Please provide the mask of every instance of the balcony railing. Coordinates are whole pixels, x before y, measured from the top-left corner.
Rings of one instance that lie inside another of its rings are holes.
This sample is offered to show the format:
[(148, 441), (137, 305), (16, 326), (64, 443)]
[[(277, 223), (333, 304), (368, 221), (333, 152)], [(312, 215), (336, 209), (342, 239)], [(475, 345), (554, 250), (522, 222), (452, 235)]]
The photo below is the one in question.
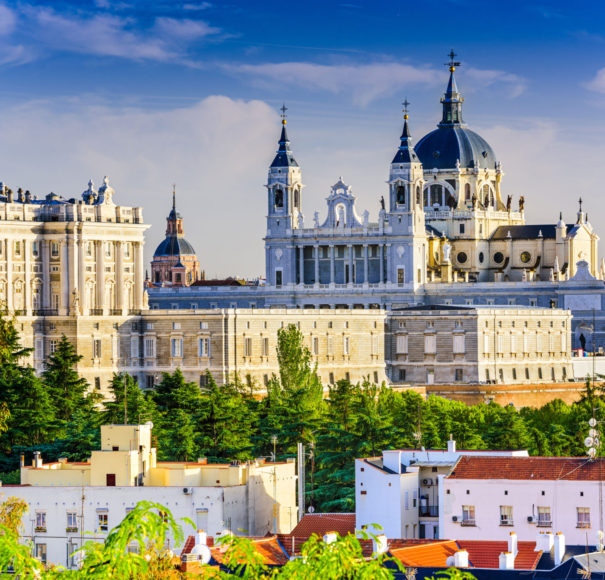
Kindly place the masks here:
[(537, 527), (552, 527), (552, 521), (550, 520), (538, 520), (537, 523)]
[(439, 515), (439, 511), (438, 506), (429, 505), (421, 506), (423, 505), (419, 506), (419, 516), (422, 517), (438, 517)]
[(475, 520), (476, 519), (462, 519), (461, 524), (463, 526), (474, 526), (476, 525)]
[(33, 311), (33, 315), (36, 316), (57, 316), (58, 314), (58, 310), (56, 309), (34, 309)]
[(501, 519), (500, 522), (500, 526), (513, 526), (514, 524), (512, 519)]
[(90, 309), (90, 315), (95, 316), (102, 316), (103, 314), (103, 309), (98, 309)]

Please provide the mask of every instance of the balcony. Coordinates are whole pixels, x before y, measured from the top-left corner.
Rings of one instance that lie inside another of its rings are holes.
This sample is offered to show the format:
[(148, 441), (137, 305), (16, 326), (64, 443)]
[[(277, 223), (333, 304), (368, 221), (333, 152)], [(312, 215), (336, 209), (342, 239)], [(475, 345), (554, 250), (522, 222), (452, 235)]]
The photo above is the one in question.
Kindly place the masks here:
[(537, 527), (552, 527), (552, 521), (550, 520), (540, 520), (540, 518), (537, 522)]
[(103, 309), (99, 309), (97, 308), (95, 309), (91, 309), (89, 310), (89, 314), (92, 316), (102, 316), (103, 314)]
[(500, 526), (514, 526), (513, 520), (511, 519), (501, 519), (500, 522)]
[(58, 310), (56, 309), (34, 309), (33, 311), (33, 315), (36, 316), (57, 316), (58, 314)]
[(439, 506), (435, 505), (419, 505), (419, 517), (439, 517)]
[(461, 526), (473, 527), (476, 526), (475, 519), (462, 519), (461, 524)]

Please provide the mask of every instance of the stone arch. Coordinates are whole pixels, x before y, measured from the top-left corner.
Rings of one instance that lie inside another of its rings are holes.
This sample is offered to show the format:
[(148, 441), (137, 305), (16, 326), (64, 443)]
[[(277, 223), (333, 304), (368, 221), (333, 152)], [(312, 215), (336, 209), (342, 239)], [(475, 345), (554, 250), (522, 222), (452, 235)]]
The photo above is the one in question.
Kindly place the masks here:
[(480, 203), (485, 207), (492, 207), (496, 208), (496, 198), (494, 190), (492, 186), (489, 182), (485, 181), (480, 184), (478, 190)]
[(437, 205), (441, 208), (447, 207), (447, 201), (449, 196), (452, 196), (456, 201), (457, 199), (456, 193), (450, 184), (442, 180), (435, 180), (425, 184), (424, 189), (424, 207), (432, 208)]
[(592, 352), (593, 348), (594, 330), (592, 324), (581, 322), (576, 328), (574, 333), (575, 343), (575, 348), (580, 348), (588, 352)]

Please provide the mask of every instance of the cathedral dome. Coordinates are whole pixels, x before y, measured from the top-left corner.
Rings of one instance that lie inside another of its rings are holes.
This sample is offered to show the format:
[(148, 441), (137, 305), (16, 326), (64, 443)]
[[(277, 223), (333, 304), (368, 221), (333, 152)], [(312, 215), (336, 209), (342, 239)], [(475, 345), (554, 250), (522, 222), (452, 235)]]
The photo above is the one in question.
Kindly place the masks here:
[(416, 146), (415, 150), (425, 170), (436, 169), (452, 169), (456, 167), (459, 159), (461, 168), (474, 168), (475, 162), (480, 169), (496, 169), (497, 160), (494, 152), (490, 145), (478, 134), (462, 125), (441, 125), (435, 130), (423, 137)]
[(183, 255), (196, 255), (195, 251), (191, 244), (181, 237), (173, 236), (167, 236), (157, 247), (154, 253), (154, 257), (169, 257)]

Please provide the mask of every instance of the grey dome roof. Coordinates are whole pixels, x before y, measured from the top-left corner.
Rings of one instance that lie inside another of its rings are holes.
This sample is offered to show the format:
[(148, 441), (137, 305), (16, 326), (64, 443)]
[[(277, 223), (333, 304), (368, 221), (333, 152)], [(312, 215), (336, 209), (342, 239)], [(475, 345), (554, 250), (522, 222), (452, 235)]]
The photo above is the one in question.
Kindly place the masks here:
[(423, 137), (416, 146), (415, 150), (425, 170), (436, 169), (451, 169), (455, 167), (458, 159), (462, 168), (473, 168), (476, 161), (480, 169), (495, 169), (497, 161), (494, 151), (488, 143), (478, 134), (462, 125), (440, 125), (437, 129)]
[(195, 255), (195, 251), (191, 244), (181, 237), (171, 236), (167, 236), (157, 247), (154, 253), (154, 257), (169, 257), (183, 255)]

